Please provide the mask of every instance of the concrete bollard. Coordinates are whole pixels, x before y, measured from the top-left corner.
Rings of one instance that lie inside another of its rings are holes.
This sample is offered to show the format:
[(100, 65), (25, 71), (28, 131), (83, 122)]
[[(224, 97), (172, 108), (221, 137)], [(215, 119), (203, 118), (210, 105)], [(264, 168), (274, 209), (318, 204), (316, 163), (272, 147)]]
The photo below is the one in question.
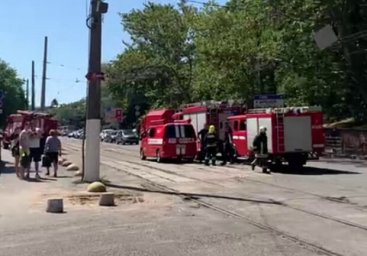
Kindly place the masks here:
[(74, 176), (77, 177), (82, 177), (82, 171), (79, 171), (75, 172)]
[(64, 161), (62, 164), (63, 167), (67, 167), (72, 164), (70, 161)]
[(88, 193), (89, 192), (93, 192), (97, 193), (100, 192), (98, 193), (106, 192), (106, 187), (103, 183), (99, 182), (94, 182), (90, 184), (89, 184), (87, 188)]
[(100, 195), (99, 201), (99, 205), (102, 206), (115, 206), (114, 195), (115, 194), (110, 192), (108, 193), (104, 193)]
[(69, 165), (66, 169), (68, 171), (78, 171), (79, 169), (79, 167), (77, 166), (78, 165), (73, 164)]
[(47, 207), (46, 211), (50, 213), (62, 213), (64, 212), (63, 207), (63, 199), (48, 199), (47, 203)]

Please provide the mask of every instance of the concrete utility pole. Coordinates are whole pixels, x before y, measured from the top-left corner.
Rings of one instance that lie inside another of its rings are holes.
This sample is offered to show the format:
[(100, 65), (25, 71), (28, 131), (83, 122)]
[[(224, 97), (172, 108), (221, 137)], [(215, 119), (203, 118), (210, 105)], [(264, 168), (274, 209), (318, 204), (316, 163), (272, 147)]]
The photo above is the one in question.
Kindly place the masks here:
[(48, 41), (48, 37), (46, 36), (44, 40), (44, 51), (43, 68), (42, 82), (41, 97), (41, 111), (43, 111), (45, 110), (46, 92), (46, 84), (47, 74), (46, 76), (47, 70), (47, 59)]
[(31, 87), (31, 110), (34, 111), (35, 109), (35, 64), (33, 60), (32, 62), (32, 77), (31, 84), (32, 82)]
[(29, 79), (27, 79), (26, 82), (26, 98), (27, 102), (26, 107), (28, 111), (29, 109)]
[(88, 72), (87, 76), (88, 82), (86, 126), (86, 147), (85, 170), (83, 181), (92, 182), (100, 180), (100, 142), (99, 135), (101, 127), (101, 80), (103, 80), (103, 75), (101, 72), (101, 60), (102, 14), (107, 12), (108, 4), (103, 2), (100, 0), (91, 0), (91, 12), (86, 24), (90, 30), (89, 62)]

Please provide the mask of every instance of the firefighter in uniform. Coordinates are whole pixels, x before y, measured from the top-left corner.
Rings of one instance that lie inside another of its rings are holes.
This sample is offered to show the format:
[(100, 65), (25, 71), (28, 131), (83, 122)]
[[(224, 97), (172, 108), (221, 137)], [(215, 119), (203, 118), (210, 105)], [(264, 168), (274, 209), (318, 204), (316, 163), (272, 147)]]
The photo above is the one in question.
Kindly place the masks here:
[(255, 160), (251, 163), (252, 169), (253, 170), (255, 169), (256, 165), (260, 165), (265, 173), (268, 173), (266, 162), (267, 162), (268, 146), (266, 131), (266, 127), (260, 127), (259, 134), (254, 138), (253, 145), (253, 150), (255, 154)]
[(231, 128), (229, 124), (227, 123), (225, 123), (225, 134), (224, 141), (222, 147), (223, 147), (222, 152), (223, 152), (222, 157), (223, 157), (223, 161), (221, 164), (221, 165), (225, 165), (227, 163), (228, 159), (232, 165), (234, 162), (234, 157), (233, 138), (233, 133)]
[(216, 159), (217, 149), (218, 140), (214, 125), (210, 125), (209, 128), (209, 129), (204, 141), (205, 145), (205, 149), (206, 153), (205, 156), (205, 164), (208, 166), (211, 159), (213, 167), (216, 163)]
[(199, 131), (198, 136), (200, 141), (201, 147), (199, 158), (200, 163), (205, 159), (206, 151), (205, 139), (207, 134), (208, 134), (208, 125), (206, 124), (204, 124), (204, 128)]

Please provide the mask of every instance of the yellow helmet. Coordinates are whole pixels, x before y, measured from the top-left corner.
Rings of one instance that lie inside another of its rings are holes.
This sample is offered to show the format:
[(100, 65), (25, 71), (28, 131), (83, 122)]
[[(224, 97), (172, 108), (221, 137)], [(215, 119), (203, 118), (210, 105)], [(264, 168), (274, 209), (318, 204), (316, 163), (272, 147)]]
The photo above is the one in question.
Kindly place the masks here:
[(211, 133), (215, 133), (215, 126), (214, 125), (210, 125), (209, 127), (209, 131), (207, 132)]

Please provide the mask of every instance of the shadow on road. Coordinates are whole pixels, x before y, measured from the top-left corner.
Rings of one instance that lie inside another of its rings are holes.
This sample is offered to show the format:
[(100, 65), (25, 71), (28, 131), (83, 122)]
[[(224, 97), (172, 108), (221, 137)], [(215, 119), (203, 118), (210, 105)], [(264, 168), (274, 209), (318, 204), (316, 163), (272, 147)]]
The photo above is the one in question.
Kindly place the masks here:
[(331, 159), (327, 158), (323, 158), (321, 161), (325, 163), (333, 164), (344, 165), (348, 165), (348, 166), (352, 165), (356, 167), (361, 167), (359, 168), (367, 167), (367, 161), (365, 160), (346, 159), (338, 158), (339, 159), (333, 158)]
[(157, 193), (171, 195), (180, 196), (184, 197), (184, 200), (198, 200), (201, 198), (210, 198), (221, 199), (237, 201), (242, 201), (255, 203), (259, 204), (263, 204), (282, 205), (282, 203), (277, 201), (271, 200), (261, 200), (245, 198), (238, 197), (234, 197), (218, 195), (207, 194), (193, 193), (186, 193), (171, 191), (159, 190), (155, 190), (143, 188), (127, 186), (125, 186), (114, 184), (108, 184), (107, 187), (122, 189), (126, 189), (135, 191), (153, 193)]
[(359, 172), (347, 171), (331, 169), (322, 168), (314, 167), (303, 167), (300, 169), (296, 170), (292, 169), (288, 166), (282, 166), (281, 168), (277, 169), (272, 169), (272, 172), (279, 173), (289, 174), (298, 175), (353, 175), (362, 174)]

